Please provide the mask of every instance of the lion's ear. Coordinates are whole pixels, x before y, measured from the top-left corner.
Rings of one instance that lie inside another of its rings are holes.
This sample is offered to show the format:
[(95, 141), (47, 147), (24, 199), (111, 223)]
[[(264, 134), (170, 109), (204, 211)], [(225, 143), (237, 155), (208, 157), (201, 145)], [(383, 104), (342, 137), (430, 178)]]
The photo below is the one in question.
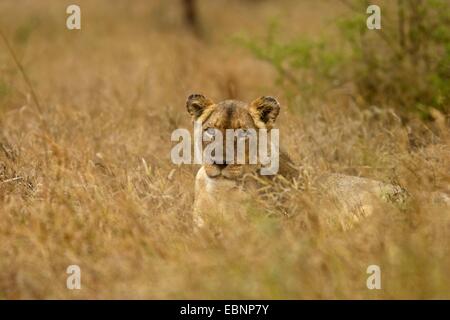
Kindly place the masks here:
[(186, 102), (186, 107), (190, 115), (191, 115), (194, 120), (197, 120), (203, 113), (208, 107), (214, 104), (211, 100), (200, 94), (191, 94), (188, 98)]
[(276, 99), (272, 97), (268, 96), (264, 96), (257, 99), (250, 103), (249, 108), (250, 113), (258, 127), (264, 127), (270, 129), (273, 125), (279, 113), (280, 109), (280, 105)]

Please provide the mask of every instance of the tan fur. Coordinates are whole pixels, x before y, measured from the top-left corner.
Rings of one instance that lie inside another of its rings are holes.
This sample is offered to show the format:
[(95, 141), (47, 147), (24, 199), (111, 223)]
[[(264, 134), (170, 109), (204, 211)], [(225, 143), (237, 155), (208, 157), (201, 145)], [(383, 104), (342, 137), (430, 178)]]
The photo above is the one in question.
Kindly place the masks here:
[(221, 218), (230, 217), (230, 214), (236, 216), (241, 212), (245, 204), (249, 199), (249, 195), (243, 184), (239, 184), (238, 181), (224, 178), (211, 178), (207, 175), (204, 167), (202, 166), (196, 175), (195, 184), (194, 220), (195, 225), (201, 228), (204, 224), (204, 217), (212, 214)]
[[(259, 164), (245, 164), (230, 164), (226, 165), (208, 164), (203, 164), (196, 176), (195, 189), (194, 218), (197, 225), (201, 226), (204, 222), (202, 217), (212, 211), (216, 214), (226, 214), (232, 210), (235, 216), (248, 198), (248, 190), (253, 184), (248, 182), (244, 184), (244, 177), (256, 173), (260, 168)], [(234, 100), (228, 100), (215, 104), (202, 95), (194, 94), (188, 98), (186, 106), (194, 121), (201, 122), (203, 130), (213, 128), (221, 131), (224, 138), (224, 151), (226, 140), (225, 129), (271, 129), (279, 111), (279, 104), (273, 97), (262, 97), (257, 99), (249, 104)], [(288, 172), (293, 169), (284, 163), (289, 159), (285, 153), (281, 152), (280, 170)], [(211, 142), (203, 142), (204, 148)], [(248, 147), (245, 156), (248, 163)]]
[[(211, 214), (217, 217), (238, 216), (245, 213), (245, 206), (249, 199), (249, 190), (259, 187), (254, 180), (250, 183), (243, 178), (252, 174), (258, 174), (259, 165), (239, 164), (220, 165), (212, 164), (204, 164), (197, 173), (195, 184), (194, 219), (196, 226), (204, 226), (204, 216)], [(335, 174), (327, 174), (320, 177), (317, 182), (317, 186), (328, 203), (339, 204), (330, 210), (326, 210), (334, 221), (340, 223), (345, 230), (350, 227), (361, 218), (368, 216), (378, 209), (382, 209), (383, 203), (389, 202), (402, 205), (407, 199), (408, 195), (406, 191), (400, 187), (365, 178)], [(208, 128), (214, 128), (222, 131), (225, 143), (225, 129), (272, 129), (279, 112), (279, 103), (272, 97), (261, 97), (248, 104), (234, 100), (228, 100), (215, 104), (210, 100), (201, 95), (193, 95), (188, 98), (187, 109), (195, 121), (200, 121), (204, 130)], [(288, 179), (298, 176), (298, 171), (287, 154), (280, 149), (278, 174)], [(429, 195), (437, 203), (448, 203), (450, 198), (441, 194)], [(271, 179), (266, 176), (260, 178)], [(209, 143), (205, 142), (204, 147)]]

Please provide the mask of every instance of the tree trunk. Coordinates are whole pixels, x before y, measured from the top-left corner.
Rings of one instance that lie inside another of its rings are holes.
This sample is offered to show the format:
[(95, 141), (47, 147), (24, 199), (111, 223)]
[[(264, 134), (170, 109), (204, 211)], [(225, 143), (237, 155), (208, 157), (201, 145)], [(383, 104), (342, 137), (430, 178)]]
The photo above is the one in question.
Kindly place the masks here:
[(185, 21), (188, 26), (197, 36), (201, 36), (201, 30), (199, 22), (198, 13), (196, 4), (196, 0), (182, 0), (183, 5), (184, 9), (184, 17)]

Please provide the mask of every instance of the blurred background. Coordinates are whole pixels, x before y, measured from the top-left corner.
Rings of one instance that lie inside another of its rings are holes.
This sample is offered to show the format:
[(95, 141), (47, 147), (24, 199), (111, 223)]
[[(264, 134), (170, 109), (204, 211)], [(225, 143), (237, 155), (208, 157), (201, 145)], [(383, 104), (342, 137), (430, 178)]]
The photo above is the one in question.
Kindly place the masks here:
[[(129, 1), (1, 0), (0, 5), (0, 267), (0, 298), (431, 298), (449, 297), (448, 250), (442, 245), (448, 241), (448, 210), (430, 211), (422, 190), (450, 192), (449, 112), (450, 100), (450, 3), (445, 0), (370, 1), (381, 6), (382, 30), (369, 30), (366, 25), (367, 0), (213, 0)], [(262, 95), (276, 96), (283, 106), (278, 122), (282, 143), (302, 170), (299, 182), (261, 211), (252, 208), (248, 224), (231, 228), (219, 239), (212, 232), (194, 235), (189, 231), (195, 166), (174, 166), (169, 159), (173, 129), (192, 126), (184, 105), (187, 95), (200, 92), (217, 102), (228, 98), (251, 101)], [(408, 188), (418, 199), (404, 207), (383, 207), (383, 215), (346, 234), (339, 225), (330, 229), (323, 224), (308, 182), (324, 172), (337, 172), (397, 183)], [(388, 271), (383, 292), (369, 292), (365, 286), (367, 266), (375, 261)], [(65, 288), (66, 269), (69, 264), (81, 265), (83, 291), (72, 291)], [(81, 7), (81, 30), (66, 29), (66, 8), (73, 3)]]

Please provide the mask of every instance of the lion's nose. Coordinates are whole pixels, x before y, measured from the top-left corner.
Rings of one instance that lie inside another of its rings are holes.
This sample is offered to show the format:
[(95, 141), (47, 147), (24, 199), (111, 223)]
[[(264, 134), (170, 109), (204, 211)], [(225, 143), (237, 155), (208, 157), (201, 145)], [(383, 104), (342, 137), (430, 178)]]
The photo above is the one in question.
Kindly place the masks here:
[(228, 165), (229, 164), (223, 163), (216, 163), (214, 162), (215, 165), (221, 170), (225, 169)]

